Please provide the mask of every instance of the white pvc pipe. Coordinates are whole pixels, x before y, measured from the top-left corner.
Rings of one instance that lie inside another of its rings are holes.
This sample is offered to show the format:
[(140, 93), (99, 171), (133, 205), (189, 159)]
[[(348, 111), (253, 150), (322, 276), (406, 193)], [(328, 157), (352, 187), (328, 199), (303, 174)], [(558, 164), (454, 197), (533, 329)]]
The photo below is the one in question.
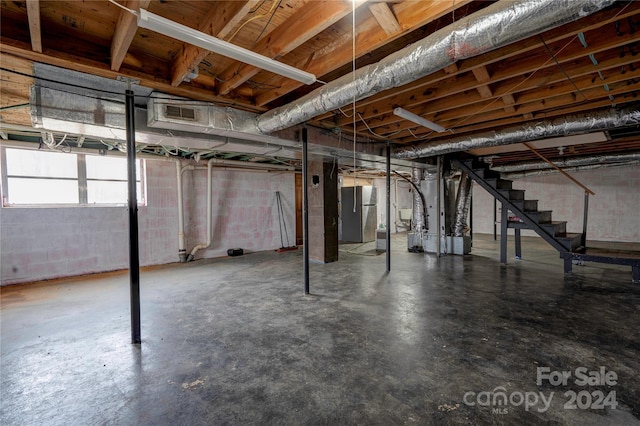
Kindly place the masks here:
[(179, 256), (180, 262), (186, 262), (186, 250), (185, 246), (184, 223), (183, 189), (182, 180), (182, 175), (183, 171), (180, 159), (176, 159), (177, 183), (178, 209), (178, 236)]
[(212, 193), (212, 170), (213, 164), (216, 159), (212, 158), (207, 163), (207, 230), (207, 238), (206, 243), (197, 244), (192, 250), (187, 258), (187, 261), (192, 261), (194, 257), (198, 250), (207, 248), (210, 246), (212, 237)]
[[(250, 163), (242, 161), (227, 160), (215, 158), (211, 158), (207, 163), (207, 212), (206, 216), (207, 224), (207, 238), (205, 243), (197, 244), (192, 250), (186, 258), (186, 261), (192, 261), (199, 250), (208, 248), (211, 244), (212, 238), (212, 170), (214, 166), (228, 170), (235, 170), (247, 172), (251, 172), (288, 171), (295, 171), (295, 168), (291, 166), (268, 164), (254, 163)], [(184, 244), (184, 221), (181, 217), (183, 212), (179, 212), (179, 221), (182, 221), (179, 235), (182, 239), (182, 244)], [(178, 175), (187, 170), (200, 170), (204, 167), (196, 167), (191, 165), (183, 167)], [(182, 196), (180, 193), (179, 198), (180, 207), (182, 205)], [(230, 166), (240, 166), (247, 169), (237, 167), (227, 167)], [(180, 183), (182, 178), (179, 178)]]
[(292, 171), (296, 168), (292, 166), (281, 165), (275, 164), (257, 163), (253, 163), (246, 161), (229, 160), (225, 159), (212, 158), (211, 160), (215, 165), (220, 166), (228, 165), (237, 166), (245, 168), (273, 169), (274, 170), (287, 170)]

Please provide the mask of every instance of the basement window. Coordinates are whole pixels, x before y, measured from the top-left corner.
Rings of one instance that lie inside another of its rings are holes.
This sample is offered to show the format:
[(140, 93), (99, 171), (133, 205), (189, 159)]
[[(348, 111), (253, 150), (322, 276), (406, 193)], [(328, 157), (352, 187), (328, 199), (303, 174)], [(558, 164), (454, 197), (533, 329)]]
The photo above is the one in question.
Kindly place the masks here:
[[(7, 148), (2, 148), (2, 199), (4, 207), (17, 206), (109, 206), (126, 205), (128, 197), (127, 170), (127, 160), (123, 157), (108, 157), (93, 155)], [(136, 175), (138, 204), (145, 205), (144, 160), (137, 160)]]

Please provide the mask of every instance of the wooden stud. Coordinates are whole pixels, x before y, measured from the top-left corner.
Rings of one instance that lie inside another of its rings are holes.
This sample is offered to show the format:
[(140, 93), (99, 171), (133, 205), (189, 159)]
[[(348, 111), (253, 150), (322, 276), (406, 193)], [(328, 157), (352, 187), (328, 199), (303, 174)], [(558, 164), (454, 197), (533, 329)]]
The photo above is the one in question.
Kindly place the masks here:
[[(358, 27), (357, 44), (357, 56), (370, 52), (409, 32), (443, 16), (471, 2), (471, 0), (463, 0), (453, 4), (449, 2), (441, 1), (434, 2), (426, 1), (407, 1), (397, 4), (394, 8), (395, 16), (403, 27), (403, 31), (392, 36), (386, 35), (373, 16), (360, 23)], [(351, 37), (340, 37), (320, 52), (306, 70), (316, 75), (323, 75), (352, 61)], [(276, 89), (262, 90), (256, 94), (256, 105), (263, 106), (302, 86), (302, 83), (288, 79), (282, 78), (271, 82)]]
[(505, 105), (505, 106), (504, 110), (509, 113), (514, 113), (517, 111), (516, 110), (514, 106), (515, 104), (515, 100), (512, 94), (508, 93), (501, 97)]
[[(323, 1), (313, 1), (306, 4), (304, 8), (295, 13), (267, 36), (258, 41), (253, 51), (270, 58), (275, 58), (283, 56), (351, 13), (352, 9), (350, 2), (339, 2), (327, 0)], [(220, 78), (223, 82), (220, 86), (218, 91), (219, 95), (225, 95), (261, 71), (259, 68), (245, 64), (239, 66), (235, 63), (220, 74)]]
[(377, 3), (373, 3), (368, 6), (371, 12), (381, 27), (388, 36), (390, 36), (401, 31), (402, 29), (393, 12), (388, 4), (383, 2), (379, 2)]
[[(131, 13), (125, 10), (121, 10), (115, 29), (110, 48), (111, 58), (111, 71), (118, 71), (126, 57), (129, 47), (135, 35), (138, 28), (137, 23), (137, 17)], [(131, 0), (126, 3), (126, 7), (136, 11), (142, 8), (147, 8), (151, 0)]]
[(229, 105), (256, 112), (265, 112), (265, 108), (257, 107), (240, 99), (232, 101), (212, 95), (211, 91), (192, 86), (183, 88), (172, 87), (169, 81), (152, 75), (127, 69), (119, 72), (112, 71), (109, 66), (101, 62), (81, 58), (71, 54), (47, 49), (46, 54), (31, 51), (24, 43), (2, 37), (0, 41), (0, 52), (39, 62), (70, 69), (102, 77), (114, 79), (120, 75), (140, 80), (140, 84), (150, 88), (159, 90), (177, 96), (210, 102), (216, 102), (222, 105)]
[[(212, 2), (211, 10), (207, 16), (202, 22), (198, 29), (202, 32), (223, 39), (228, 36), (235, 27), (240, 23), (260, 0), (254, 0), (242, 1), (228, 0), (230, 1)], [(204, 59), (211, 52), (193, 45), (184, 44), (182, 48), (175, 57), (171, 67), (171, 85), (175, 87), (181, 84), (184, 80)]]
[[(481, 83), (485, 83), (490, 82), (491, 78), (485, 66), (480, 66), (471, 70), (473, 74), (477, 81)], [(483, 98), (491, 98), (493, 95), (488, 85), (482, 85), (475, 88), (478, 89), (477, 90)]]
[(26, 2), (28, 19), (32, 50), (38, 52), (42, 53), (41, 27), (40, 18), (40, 7), (39, 0), (27, 0)]
[(443, 70), (445, 74), (456, 74), (458, 71), (458, 67), (457, 63), (454, 63), (444, 68)]

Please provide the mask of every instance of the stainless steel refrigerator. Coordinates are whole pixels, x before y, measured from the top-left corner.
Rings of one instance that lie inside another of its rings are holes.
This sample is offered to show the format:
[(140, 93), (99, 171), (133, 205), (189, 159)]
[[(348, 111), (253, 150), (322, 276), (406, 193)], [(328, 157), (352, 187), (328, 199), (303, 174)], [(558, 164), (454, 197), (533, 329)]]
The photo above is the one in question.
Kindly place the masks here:
[(347, 242), (369, 242), (375, 240), (375, 233), (377, 225), (376, 192), (376, 188), (372, 186), (356, 186), (354, 192), (354, 187), (345, 187), (341, 188), (341, 209), (342, 231), (342, 241)]

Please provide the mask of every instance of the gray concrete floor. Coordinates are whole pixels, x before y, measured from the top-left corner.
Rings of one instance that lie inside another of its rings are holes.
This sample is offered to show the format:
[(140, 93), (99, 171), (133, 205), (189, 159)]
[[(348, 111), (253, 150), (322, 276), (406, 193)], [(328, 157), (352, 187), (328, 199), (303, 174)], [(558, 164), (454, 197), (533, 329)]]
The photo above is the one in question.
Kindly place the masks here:
[[(128, 274), (116, 273), (2, 288), (1, 322), (1, 423), (26, 425), (143, 424), (197, 425), (202, 424), (534, 424), (617, 425), (640, 424), (640, 316), (640, 286), (631, 284), (630, 268), (596, 265), (574, 268), (574, 275), (564, 276), (560, 257), (537, 238), (523, 238), (523, 261), (510, 258), (507, 267), (498, 263), (498, 243), (487, 237), (476, 236), (472, 256), (448, 256), (438, 259), (434, 255), (406, 253), (405, 235), (396, 235), (393, 242), (392, 273), (385, 274), (385, 256), (374, 256), (373, 245), (342, 246), (339, 263), (311, 265), (311, 296), (303, 295), (301, 277), (302, 252), (268, 252), (147, 269), (142, 274), (142, 345), (130, 345)], [(575, 373), (577, 368), (616, 372), (615, 384), (579, 386)], [(538, 367), (571, 372), (566, 385), (536, 384)], [(602, 409), (591, 405), (599, 399), (598, 391), (610, 396)], [(575, 409), (571, 409), (571, 390), (580, 396)], [(500, 391), (508, 397), (501, 406)], [(521, 404), (521, 397), (528, 398), (530, 405)], [(541, 398), (551, 401), (546, 410)]]

